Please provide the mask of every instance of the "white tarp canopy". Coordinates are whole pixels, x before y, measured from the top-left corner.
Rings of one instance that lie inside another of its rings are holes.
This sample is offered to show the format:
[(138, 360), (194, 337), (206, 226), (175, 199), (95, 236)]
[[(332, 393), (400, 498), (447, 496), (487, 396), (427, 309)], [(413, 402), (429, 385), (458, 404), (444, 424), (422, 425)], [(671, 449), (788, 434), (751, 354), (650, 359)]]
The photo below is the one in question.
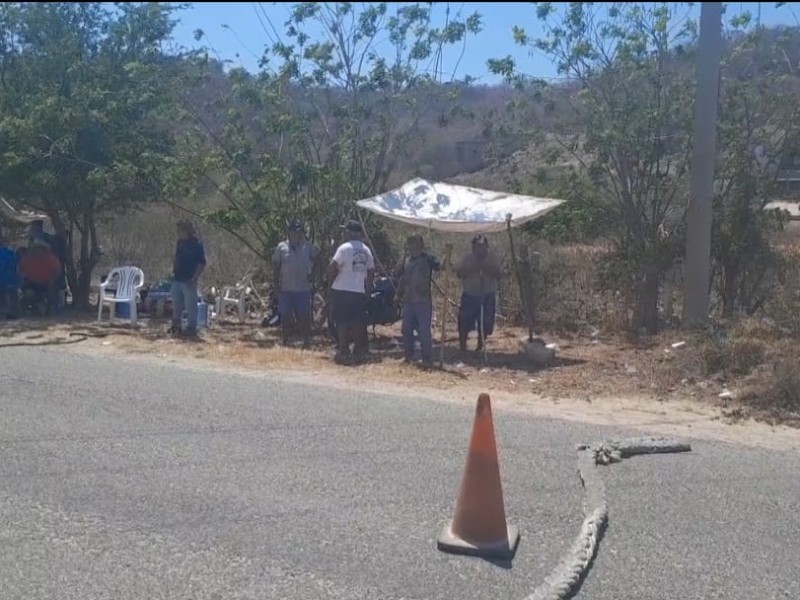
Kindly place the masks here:
[(394, 190), (356, 202), (359, 207), (382, 216), (411, 225), (444, 232), (472, 234), (501, 232), (507, 228), (507, 219), (510, 214), (512, 227), (518, 226), (542, 216), (561, 205), (563, 200), (540, 198), (506, 193), (444, 183), (431, 183), (422, 179), (415, 179)]

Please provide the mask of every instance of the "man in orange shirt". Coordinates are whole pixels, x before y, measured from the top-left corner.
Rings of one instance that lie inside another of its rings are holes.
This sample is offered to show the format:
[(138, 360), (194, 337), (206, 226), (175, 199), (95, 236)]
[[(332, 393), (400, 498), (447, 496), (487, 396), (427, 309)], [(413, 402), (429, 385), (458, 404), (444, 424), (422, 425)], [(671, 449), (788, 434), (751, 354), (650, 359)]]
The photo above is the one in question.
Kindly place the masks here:
[(57, 285), (57, 279), (61, 271), (61, 264), (57, 257), (50, 249), (48, 244), (42, 240), (35, 240), (29, 249), (20, 260), (19, 269), (23, 282), (22, 286), (23, 294), (33, 296), (35, 304), (44, 304), (49, 309), (54, 304)]

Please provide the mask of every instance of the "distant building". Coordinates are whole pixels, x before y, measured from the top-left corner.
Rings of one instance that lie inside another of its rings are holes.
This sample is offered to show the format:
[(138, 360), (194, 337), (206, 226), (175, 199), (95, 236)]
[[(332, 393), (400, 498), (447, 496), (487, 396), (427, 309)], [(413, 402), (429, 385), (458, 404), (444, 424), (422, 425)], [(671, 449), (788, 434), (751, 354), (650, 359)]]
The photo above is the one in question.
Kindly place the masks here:
[(776, 175), (776, 181), (783, 188), (783, 192), (792, 197), (796, 197), (800, 196), (800, 154), (788, 155), (783, 157), (779, 165)]

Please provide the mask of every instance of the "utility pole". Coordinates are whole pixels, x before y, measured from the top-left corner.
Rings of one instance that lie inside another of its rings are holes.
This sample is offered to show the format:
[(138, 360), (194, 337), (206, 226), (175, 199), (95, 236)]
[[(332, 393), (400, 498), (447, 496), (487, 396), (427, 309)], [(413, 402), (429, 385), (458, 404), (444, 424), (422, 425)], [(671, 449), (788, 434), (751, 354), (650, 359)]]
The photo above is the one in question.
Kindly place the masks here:
[(722, 48), (721, 24), (722, 20), (722, 2), (702, 2), (701, 7), (700, 27), (697, 66), (693, 145), (690, 185), (690, 199), (687, 215), (687, 241), (685, 261), (685, 288), (683, 312), (683, 326), (690, 328), (704, 325), (708, 318), (710, 300), (712, 207), (714, 192), (719, 93), (719, 76)]

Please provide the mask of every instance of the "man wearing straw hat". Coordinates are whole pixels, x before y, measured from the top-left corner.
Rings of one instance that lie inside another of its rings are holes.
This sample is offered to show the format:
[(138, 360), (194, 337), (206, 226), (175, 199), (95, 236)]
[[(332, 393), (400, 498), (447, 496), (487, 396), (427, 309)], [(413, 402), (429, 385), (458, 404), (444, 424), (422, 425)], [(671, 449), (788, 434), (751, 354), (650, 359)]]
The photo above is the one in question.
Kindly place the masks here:
[(198, 308), (198, 281), (206, 265), (206, 260), (203, 245), (200, 241), (193, 223), (189, 221), (180, 221), (177, 225), (178, 240), (176, 246), (173, 270), (173, 280), (171, 292), (173, 313), (172, 318), (172, 325), (168, 333), (175, 335), (181, 334), (182, 315), (185, 309), (187, 313), (187, 329), (182, 333), (188, 337), (196, 336), (197, 332)]
[(471, 251), (464, 256), (457, 268), (456, 273), (462, 281), (463, 289), (458, 319), (459, 339), (461, 352), (466, 351), (469, 333), (477, 328), (478, 334), (477, 352), (483, 350), (485, 339), (493, 333), (496, 309), (496, 295), (499, 280), (503, 274), (501, 266), (489, 249), (488, 239), (483, 235), (479, 235), (472, 239)]

